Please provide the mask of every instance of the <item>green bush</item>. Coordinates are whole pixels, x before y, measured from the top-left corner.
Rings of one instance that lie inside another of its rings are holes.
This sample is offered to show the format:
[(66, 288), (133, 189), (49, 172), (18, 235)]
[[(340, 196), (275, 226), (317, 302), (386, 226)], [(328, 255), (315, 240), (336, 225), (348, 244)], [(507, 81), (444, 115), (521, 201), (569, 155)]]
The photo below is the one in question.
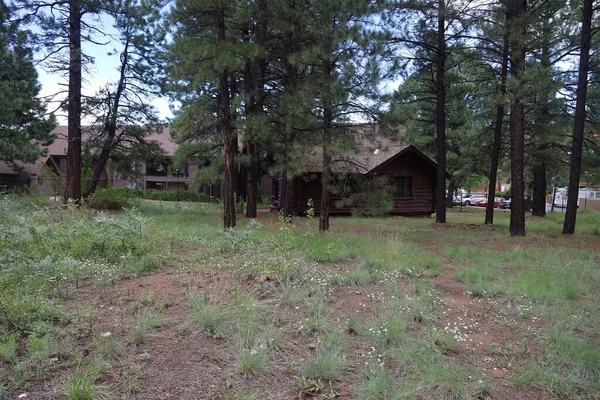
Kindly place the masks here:
[(124, 187), (118, 188), (114, 188), (114, 186), (111, 190), (117, 193), (122, 193), (129, 196), (138, 197), (140, 198), (143, 197), (143, 191), (138, 189), (129, 189)]
[(169, 201), (196, 202), (210, 202), (210, 197), (204, 193), (199, 193), (185, 190), (175, 191), (168, 191), (162, 190), (150, 189), (143, 193), (143, 197), (150, 200)]
[(130, 208), (139, 204), (134, 192), (127, 189), (103, 188), (101, 189), (97, 189), (94, 193), (88, 200), (88, 204), (91, 208), (105, 210), (119, 210), (125, 208)]

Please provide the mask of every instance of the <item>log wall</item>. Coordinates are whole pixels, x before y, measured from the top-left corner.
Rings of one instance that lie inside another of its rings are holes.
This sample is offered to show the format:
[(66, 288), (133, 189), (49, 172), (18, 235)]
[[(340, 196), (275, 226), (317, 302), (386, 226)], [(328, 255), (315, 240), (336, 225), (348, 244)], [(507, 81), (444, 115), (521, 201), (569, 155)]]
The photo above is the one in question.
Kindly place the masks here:
[[(412, 177), (412, 198), (394, 198), (391, 215), (431, 215), (435, 208), (435, 194), (436, 172), (435, 167), (417, 154), (412, 152), (408, 152), (399, 157), (391, 160), (374, 169), (372, 173), (377, 176), (388, 176), (392, 184), (394, 177)], [(305, 213), (309, 199), (313, 199), (316, 214), (319, 212), (320, 206), (319, 201), (321, 197), (321, 186), (320, 173), (304, 174), (295, 180), (293, 190), (293, 200), (299, 214)], [(351, 206), (339, 207), (335, 204), (342, 198), (338, 196), (331, 196), (330, 209), (331, 214), (349, 214), (354, 210)]]

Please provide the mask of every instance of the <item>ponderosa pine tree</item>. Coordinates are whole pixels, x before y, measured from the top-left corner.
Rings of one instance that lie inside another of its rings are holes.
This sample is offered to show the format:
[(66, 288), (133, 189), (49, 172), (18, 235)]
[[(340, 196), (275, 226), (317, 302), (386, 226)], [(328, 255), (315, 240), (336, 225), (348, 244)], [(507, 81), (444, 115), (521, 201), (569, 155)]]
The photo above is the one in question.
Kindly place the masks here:
[(314, 131), (314, 121), (311, 115), (311, 107), (315, 101), (315, 96), (308, 78), (310, 66), (303, 58), (302, 54), (316, 42), (315, 34), (306, 28), (312, 21), (305, 4), (291, 0), (270, 0), (272, 15), (272, 47), (270, 53), (273, 60), (268, 71), (269, 78), (270, 96), (267, 106), (271, 133), (266, 150), (271, 161), (268, 167), (278, 178), (276, 197), (279, 201), (278, 208), (286, 217), (290, 217), (296, 210), (292, 200), (291, 187), (302, 155), (315, 144), (313, 139), (308, 133)]
[(225, 230), (236, 226), (234, 189), (235, 160), (237, 148), (237, 136), (234, 131), (232, 100), (236, 92), (237, 77), (244, 69), (245, 64), (244, 56), (258, 50), (256, 44), (240, 41), (238, 34), (247, 21), (239, 18), (240, 10), (245, 6), (244, 2), (216, 0), (178, 0), (169, 16), (168, 21), (173, 22), (172, 42), (167, 49), (169, 89), (175, 99), (181, 102), (181, 107), (176, 114), (173, 127), (178, 135), (196, 142), (203, 142), (210, 147), (215, 144), (214, 139), (216, 135), (223, 154), (223, 209)]
[(45, 106), (38, 97), (40, 87), (37, 81), (37, 75), (33, 63), (33, 54), (26, 44), (28, 33), (18, 29), (17, 25), (10, 22), (9, 9), (4, 3), (0, 1), (0, 160), (9, 164), (18, 170), (20, 162), (27, 163), (35, 163), (44, 152), (43, 147), (49, 145), (54, 139), (52, 132), (55, 126), (55, 121), (53, 117), (46, 117)]
[(158, 126), (159, 121), (154, 108), (150, 103), (150, 99), (157, 90), (156, 71), (155, 43), (161, 39), (154, 34), (156, 30), (152, 29), (158, 18), (159, 2), (153, 1), (141, 3), (137, 0), (119, 0), (106, 11), (112, 18), (115, 30), (119, 33), (117, 47), (109, 53), (119, 57), (118, 80), (99, 91), (96, 96), (84, 100), (84, 114), (93, 121), (89, 130), (90, 139), (86, 145), (100, 150), (93, 168), (93, 173), (89, 185), (83, 187), (84, 197), (90, 196), (95, 190), (109, 159), (116, 152), (121, 160), (151, 159), (157, 156), (161, 149), (155, 144), (147, 143), (146, 136), (163, 127)]
[(525, 62), (525, 39), (527, 23), (526, 0), (509, 0), (508, 11), (510, 17), (507, 24), (509, 28), (510, 52), (511, 80), (509, 93), (512, 99), (510, 123), (511, 185), (511, 205), (510, 232), (511, 236), (525, 236), (525, 218), (524, 197), (525, 193), (524, 172), (524, 122), (525, 116), (524, 112), (523, 81)]
[(81, 200), (82, 160), (82, 132), (81, 128), (82, 94), (82, 71), (88, 63), (93, 63), (93, 58), (84, 54), (82, 50), (82, 41), (99, 44), (95, 36), (105, 35), (95, 24), (94, 18), (98, 16), (107, 3), (100, 0), (17, 0), (20, 20), (34, 23), (37, 28), (35, 38), (32, 42), (37, 43), (36, 48), (42, 52), (43, 56), (41, 62), (45, 69), (56, 74), (66, 75), (68, 86), (66, 101), (63, 97), (65, 91), (55, 94), (55, 99), (62, 106), (66, 103), (68, 128), (67, 147), (67, 182), (65, 200), (70, 199), (77, 201)]
[[(508, 74), (509, 41), (506, 26), (506, 22), (508, 18), (506, 6), (502, 5), (492, 12), (501, 20), (504, 22), (496, 24), (494, 31), (497, 37), (500, 37), (500, 44), (492, 43), (491, 47), (495, 57), (490, 57), (497, 66), (499, 60), (499, 73), (497, 78), (497, 82), (495, 96), (496, 101), (495, 110), (496, 108), (493, 131), (494, 133), (489, 176), (488, 195), (484, 224), (493, 224), (494, 214), (494, 203), (496, 192), (498, 170), (501, 152), (502, 138), (502, 134), (504, 129), (506, 85)], [(489, 40), (490, 36), (489, 34), (484, 41)]]
[(435, 69), (436, 73), (435, 83), (436, 89), (436, 159), (437, 163), (436, 196), (436, 222), (441, 223), (446, 223), (446, 206), (445, 202), (446, 194), (446, 86), (445, 79), (447, 50), (446, 47), (446, 9), (445, 0), (438, 0), (437, 21), (437, 28), (436, 65)]
[(526, 121), (526, 131), (530, 139), (526, 145), (525, 152), (528, 166), (533, 170), (533, 189), (532, 216), (545, 217), (547, 185), (546, 179), (548, 168), (558, 169), (563, 159), (560, 149), (566, 132), (565, 128), (569, 125), (568, 116), (564, 113), (565, 105), (564, 97), (558, 96), (560, 90), (564, 85), (564, 60), (570, 56), (572, 50), (569, 39), (571, 35), (572, 19), (565, 0), (558, 0), (550, 2), (531, 2), (531, 35), (527, 49), (531, 55), (527, 64), (526, 73), (531, 83), (526, 101), (528, 109)]
[(266, 87), (268, 76), (268, 67), (272, 57), (269, 50), (273, 42), (271, 25), (272, 17), (272, 3), (267, 0), (256, 0), (247, 2), (246, 8), (242, 8), (238, 18), (241, 22), (240, 27), (240, 40), (248, 46), (256, 50), (244, 55), (245, 62), (241, 82), (243, 93), (243, 118), (240, 122), (242, 126), (244, 148), (242, 157), (246, 157), (246, 197), (246, 218), (256, 218), (257, 214), (258, 190), (261, 153), (263, 153), (265, 138), (270, 133), (265, 110), (267, 99)]
[(320, 160), (321, 168), (321, 195), (319, 211), (319, 231), (329, 230), (329, 212), (332, 184), (332, 157), (357, 146), (355, 132), (350, 123), (352, 118), (372, 121), (380, 111), (378, 100), (378, 89), (380, 69), (378, 54), (372, 51), (378, 47), (371, 47), (372, 42), (366, 29), (379, 9), (379, 4), (357, 0), (323, 0), (312, 4), (307, 10), (311, 17), (311, 22), (306, 29), (314, 35), (315, 42), (303, 52), (304, 59), (311, 68), (310, 78), (315, 96), (315, 105), (312, 109), (318, 128), (315, 144), (322, 149)]
[(581, 41), (577, 90), (576, 106), (574, 119), (573, 138), (571, 153), (567, 208), (562, 233), (565, 234), (574, 234), (575, 229), (579, 186), (581, 174), (581, 168), (586, 112), (587, 88), (589, 64), (592, 33), (593, 0), (584, 0), (583, 5), (582, 18)]
[[(401, 52), (409, 51), (411, 70), (416, 72), (416, 76), (426, 79), (421, 87), (425, 92), (429, 92), (421, 97), (429, 100), (435, 107), (433, 123), (435, 127), (436, 155), (437, 166), (436, 191), (436, 222), (446, 223), (446, 175), (447, 167), (446, 163), (447, 141), (447, 95), (448, 85), (446, 81), (446, 72), (456, 64), (448, 64), (448, 55), (463, 44), (469, 28), (471, 16), (467, 11), (470, 6), (469, 2), (441, 0), (430, 2), (407, 0), (395, 2), (395, 11), (390, 14), (390, 24), (401, 24), (393, 30), (391, 42), (399, 45)], [(407, 24), (409, 29), (404, 29)]]

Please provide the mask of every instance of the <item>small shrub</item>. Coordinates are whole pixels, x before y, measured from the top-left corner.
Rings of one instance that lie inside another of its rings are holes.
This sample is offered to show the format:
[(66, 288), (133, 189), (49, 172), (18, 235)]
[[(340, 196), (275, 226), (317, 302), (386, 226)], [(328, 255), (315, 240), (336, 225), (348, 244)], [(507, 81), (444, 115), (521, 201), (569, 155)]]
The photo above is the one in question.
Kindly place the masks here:
[(124, 208), (131, 208), (140, 204), (137, 198), (133, 193), (130, 193), (126, 190), (121, 190), (113, 188), (101, 188), (96, 190), (93, 194), (87, 201), (87, 203), (91, 208), (103, 210), (120, 210)]
[(375, 369), (366, 373), (365, 382), (362, 386), (362, 394), (361, 399), (366, 400), (386, 400), (395, 398), (396, 390), (392, 377), (385, 372), (382, 368), (375, 368)]
[(168, 191), (162, 190), (150, 189), (142, 193), (143, 197), (148, 200), (167, 201), (195, 202), (210, 202), (210, 197), (204, 193), (199, 193), (190, 191), (180, 190), (179, 192), (175, 191)]
[(102, 356), (110, 359), (115, 358), (119, 355), (120, 351), (120, 345), (116, 339), (112, 337), (105, 338), (101, 338), (100, 345), (100, 353)]
[(244, 349), (239, 353), (238, 357), (237, 366), (238, 370), (242, 373), (249, 374), (260, 374), (266, 372), (268, 365), (268, 358), (265, 350), (259, 348), (259, 349), (253, 348), (255, 349)]
[(15, 365), (14, 363), (13, 372), (11, 378), (11, 386), (15, 388), (19, 388), (23, 386), (33, 376), (27, 363), (23, 361), (18, 361)]
[(308, 359), (305, 369), (305, 373), (308, 377), (328, 381), (335, 380), (341, 377), (347, 368), (346, 359), (344, 355), (340, 349), (333, 347), (318, 350), (317, 354)]
[(61, 309), (54, 299), (49, 299), (40, 294), (34, 294), (26, 293), (14, 287), (3, 291), (3, 298), (0, 302), (0, 321), (5, 320), (12, 330), (20, 332), (27, 331), (35, 321), (52, 321), (58, 318), (61, 314)]
[(163, 311), (167, 307), (168, 301), (167, 295), (164, 293), (158, 296), (152, 292), (145, 292), (139, 295), (138, 302), (138, 307), (150, 307), (155, 309), (158, 311)]
[(200, 328), (210, 335), (216, 338), (224, 338), (230, 330), (231, 322), (231, 317), (229, 311), (224, 308), (214, 304), (207, 298), (199, 298), (198, 296), (190, 295), (188, 301), (189, 302), (193, 317)]
[(143, 370), (141, 366), (136, 365), (129, 368), (126, 374), (127, 391), (131, 394), (140, 392), (143, 386), (144, 378)]
[(10, 335), (5, 335), (0, 342), (0, 360), (9, 362), (13, 362), (17, 357), (17, 345), (18, 337), (15, 333)]
[(225, 400), (258, 400), (262, 397), (252, 394), (243, 392), (238, 394), (232, 395), (226, 395)]
[(325, 313), (325, 309), (324, 298), (321, 296), (313, 296), (309, 298), (308, 305), (310, 315), (306, 322), (306, 326), (310, 332), (327, 332), (329, 328)]
[(27, 353), (29, 358), (33, 361), (44, 361), (50, 358), (52, 353), (51, 348), (51, 339), (50, 335), (36, 336), (38, 335), (32, 335), (28, 337), (27, 344)]
[(138, 316), (137, 323), (129, 329), (128, 334), (130, 341), (134, 344), (140, 344), (145, 342), (153, 329), (165, 325), (166, 321), (165, 321), (163, 316), (159, 314), (147, 314), (143, 313)]
[(108, 363), (101, 359), (94, 359), (88, 366), (88, 374), (92, 381), (96, 382), (103, 378), (107, 371), (108, 367)]
[(296, 382), (296, 386), (299, 392), (299, 398), (310, 396), (321, 393), (325, 387), (323, 381), (319, 379), (308, 378), (303, 376), (297, 378)]
[(87, 371), (78, 371), (70, 378), (66, 380), (63, 384), (64, 390), (68, 400), (93, 400), (94, 388), (95, 390), (93, 379)]
[(390, 311), (384, 313), (378, 317), (376, 325), (369, 329), (375, 340), (380, 343), (386, 345), (396, 345), (401, 343), (407, 338), (408, 323), (394, 312)]

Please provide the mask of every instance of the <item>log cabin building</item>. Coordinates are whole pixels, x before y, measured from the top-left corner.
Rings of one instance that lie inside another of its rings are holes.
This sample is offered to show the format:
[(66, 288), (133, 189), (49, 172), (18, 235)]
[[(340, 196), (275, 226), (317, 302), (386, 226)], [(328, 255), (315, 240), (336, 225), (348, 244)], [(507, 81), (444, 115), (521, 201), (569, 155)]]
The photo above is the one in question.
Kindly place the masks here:
[[(349, 152), (333, 157), (332, 168), (334, 182), (331, 189), (330, 214), (343, 214), (360, 213), (365, 207), (369, 197), (377, 190), (384, 191), (386, 202), (385, 213), (406, 216), (430, 216), (435, 212), (437, 172), (437, 164), (414, 146), (385, 138), (362, 138), (359, 151)], [(306, 158), (305, 170), (290, 181), (290, 195), (292, 208), (296, 214), (302, 214), (306, 212), (309, 199), (313, 201), (315, 214), (319, 214), (322, 185), (321, 181), (322, 169), (320, 162), (322, 158), (322, 148), (314, 148)], [(275, 201), (280, 204), (280, 191), (274, 190), (278, 195)], [(446, 178), (452, 177), (448, 173)]]

